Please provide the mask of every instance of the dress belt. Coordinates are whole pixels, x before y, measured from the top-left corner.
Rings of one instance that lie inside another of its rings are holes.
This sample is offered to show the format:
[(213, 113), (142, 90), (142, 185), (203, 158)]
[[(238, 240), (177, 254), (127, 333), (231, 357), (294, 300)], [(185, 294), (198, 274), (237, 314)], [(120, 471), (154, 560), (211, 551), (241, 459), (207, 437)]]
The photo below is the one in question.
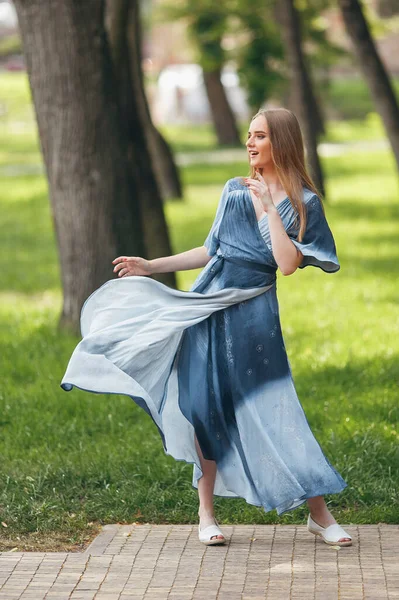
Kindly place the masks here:
[(218, 256), (222, 257), (226, 261), (236, 264), (243, 267), (262, 272), (268, 273), (275, 274), (277, 270), (277, 268), (264, 264), (246, 260), (234, 257), (227, 257), (223, 255), (219, 254)]

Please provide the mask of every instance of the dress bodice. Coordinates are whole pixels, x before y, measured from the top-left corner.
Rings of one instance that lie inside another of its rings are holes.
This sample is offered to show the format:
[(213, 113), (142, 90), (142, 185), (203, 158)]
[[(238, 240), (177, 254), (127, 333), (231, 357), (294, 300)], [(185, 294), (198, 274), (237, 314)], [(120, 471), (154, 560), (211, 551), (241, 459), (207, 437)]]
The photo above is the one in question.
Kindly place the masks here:
[[(245, 260), (264, 264), (277, 269), (277, 264), (273, 255), (267, 214), (258, 221), (250, 190), (245, 186), (242, 178), (236, 177), (225, 184), (218, 207), (214, 222), (204, 243), (211, 257), (217, 253), (227, 257), (235, 257)], [(306, 208), (306, 225), (302, 240), (298, 241), (299, 226), (298, 213), (288, 197), (278, 204), (277, 208), (288, 236), (296, 247), (301, 251), (304, 257), (298, 268), (303, 268), (310, 265), (316, 266), (327, 272), (335, 272), (340, 268), (333, 236), (328, 224), (322, 203), (318, 196), (311, 190), (303, 186), (303, 193), (302, 200)]]

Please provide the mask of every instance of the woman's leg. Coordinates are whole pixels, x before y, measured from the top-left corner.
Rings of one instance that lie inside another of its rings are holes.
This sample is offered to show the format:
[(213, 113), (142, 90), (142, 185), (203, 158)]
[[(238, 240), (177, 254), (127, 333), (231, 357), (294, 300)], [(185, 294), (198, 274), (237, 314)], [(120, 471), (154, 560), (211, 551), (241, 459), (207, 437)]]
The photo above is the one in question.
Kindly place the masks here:
[[(326, 504), (323, 496), (318, 496), (307, 499), (307, 501), (312, 519), (318, 524), (322, 527), (328, 527), (328, 526), (336, 523), (336, 521), (329, 510)], [(344, 538), (339, 538), (339, 541), (349, 541), (350, 538)]]
[[(214, 524), (214, 518), (213, 495), (215, 481), (217, 468), (215, 461), (204, 459), (197, 439), (195, 435), (195, 442), (196, 448), (200, 461), (201, 468), (203, 475), (198, 481), (199, 507), (198, 514), (200, 518), (200, 528), (203, 530), (210, 525)], [(216, 536), (212, 536), (211, 539), (215, 538), (224, 539), (224, 536), (220, 535)]]

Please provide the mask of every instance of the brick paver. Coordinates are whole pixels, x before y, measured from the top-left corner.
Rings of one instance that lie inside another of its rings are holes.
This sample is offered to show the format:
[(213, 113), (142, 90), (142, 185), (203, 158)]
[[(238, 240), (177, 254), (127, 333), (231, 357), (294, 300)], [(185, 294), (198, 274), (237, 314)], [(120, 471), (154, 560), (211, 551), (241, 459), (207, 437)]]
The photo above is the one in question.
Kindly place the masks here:
[(198, 542), (196, 526), (186, 525), (107, 525), (83, 553), (0, 553), (0, 600), (249, 600), (399, 600), (399, 526), (382, 524), (357, 526), (343, 525), (353, 538), (353, 546), (339, 549), (329, 546), (308, 532), (306, 526), (264, 525), (223, 526), (223, 532), (229, 540), (225, 546), (207, 547)]

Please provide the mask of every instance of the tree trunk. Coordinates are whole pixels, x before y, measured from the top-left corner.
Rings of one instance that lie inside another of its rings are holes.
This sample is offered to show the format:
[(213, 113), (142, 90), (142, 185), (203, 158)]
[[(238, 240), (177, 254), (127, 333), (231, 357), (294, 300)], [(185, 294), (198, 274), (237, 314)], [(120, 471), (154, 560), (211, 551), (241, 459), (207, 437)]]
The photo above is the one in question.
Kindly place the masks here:
[[(152, 160), (136, 96), (133, 91), (132, 72), (127, 32), (132, 6), (131, 0), (113, 0), (107, 4), (108, 37), (110, 42), (117, 81), (118, 95), (129, 145), (128, 152), (130, 167), (135, 183), (136, 197), (140, 205), (145, 247), (145, 256), (149, 259), (172, 254), (159, 186), (154, 173)], [(174, 287), (176, 286), (175, 273), (163, 273), (155, 275), (155, 279)]]
[(377, 110), (384, 124), (387, 136), (391, 144), (398, 169), (399, 169), (399, 108), (392, 85), (375, 46), (360, 4), (357, 0), (338, 0), (347, 31), (352, 41), (353, 47), (361, 69), (368, 85)]
[(302, 49), (299, 15), (295, 8), (293, 0), (281, 0), (276, 6), (275, 14), (280, 26), (287, 60), (291, 75), (292, 85), (296, 89), (297, 103), (297, 113), (304, 135), (307, 152), (307, 158), (311, 174), (316, 186), (324, 196), (324, 180), (321, 165), (317, 151), (317, 129), (313, 117), (313, 99), (312, 84), (306, 66)]
[(75, 331), (79, 328), (80, 311), (84, 301), (94, 289), (113, 277), (111, 260), (128, 249), (133, 254), (142, 254), (144, 247), (139, 216), (140, 210), (133, 190), (126, 158), (127, 142), (113, 91), (114, 86), (112, 65), (104, 31), (104, 2), (97, 0), (65, 0), (61, 3), (44, 0), (16, 0), (16, 5), (49, 186), (49, 190), (58, 245), (64, 296), (61, 325)]
[[(311, 106), (311, 112), (312, 110), (314, 128), (317, 139), (321, 136), (325, 134), (325, 121), (319, 101), (314, 92), (314, 87), (312, 84), (308, 90)], [(300, 111), (299, 107), (301, 102), (301, 94), (293, 83), (291, 79), (289, 94), (289, 105), (292, 111), (297, 115)], [(310, 79), (310, 75), (308, 72), (308, 76)]]
[(154, 168), (160, 189), (164, 198), (183, 198), (183, 191), (178, 168), (175, 163), (172, 151), (168, 143), (153, 123), (145, 90), (142, 68), (142, 40), (141, 33), (140, 0), (131, 0), (131, 7), (127, 33), (129, 46), (132, 83), (133, 89), (140, 114), (141, 121), (144, 125), (148, 145), (153, 161)]
[(234, 114), (228, 101), (224, 87), (221, 80), (221, 70), (217, 69), (212, 71), (203, 70), (203, 77), (210, 108), (215, 129), (219, 145), (231, 146), (232, 145), (240, 145), (241, 141)]
[[(178, 167), (175, 161), (173, 152), (170, 145), (158, 129), (152, 123), (152, 127), (148, 129), (149, 134), (148, 141), (152, 156), (153, 156), (156, 170), (164, 198), (169, 199), (183, 199), (183, 188)], [(148, 104), (146, 100), (146, 104), (148, 111), (148, 115), (150, 115)]]

